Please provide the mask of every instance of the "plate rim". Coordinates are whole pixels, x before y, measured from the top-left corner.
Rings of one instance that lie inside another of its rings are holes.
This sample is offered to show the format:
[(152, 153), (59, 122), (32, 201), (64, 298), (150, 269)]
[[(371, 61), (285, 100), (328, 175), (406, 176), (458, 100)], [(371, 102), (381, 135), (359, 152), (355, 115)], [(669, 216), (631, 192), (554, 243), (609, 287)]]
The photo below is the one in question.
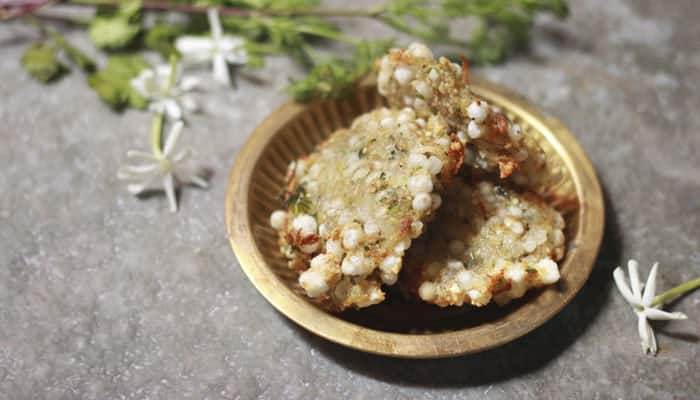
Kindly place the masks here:
[[(343, 346), (370, 353), (402, 358), (440, 358), (480, 352), (508, 343), (536, 329), (561, 311), (578, 293), (588, 279), (595, 265), (603, 235), (605, 219), (603, 193), (592, 163), (572, 134), (559, 120), (545, 115), (522, 96), (503, 86), (483, 79), (472, 79), (471, 86), (474, 92), (495, 100), (506, 109), (513, 111), (534, 128), (541, 132), (561, 157), (570, 172), (580, 204), (578, 237), (586, 239), (579, 243), (574, 257), (583, 258), (576, 264), (583, 267), (584, 276), (558, 297), (560, 301), (534, 318), (520, 323), (517, 329), (500, 334), (486, 344), (467, 336), (474, 335), (473, 330), (491, 328), (503, 331), (505, 327), (491, 324), (454, 331), (431, 334), (409, 334), (381, 331), (369, 328), (346, 321), (320, 309), (293, 292), (267, 267), (263, 256), (256, 246), (249, 220), (249, 200), (252, 174), (258, 159), (277, 130), (312, 104), (285, 103), (270, 114), (256, 127), (237, 154), (228, 178), (225, 197), (225, 221), (228, 240), (241, 268), (258, 292), (278, 311), (308, 331)], [(371, 80), (361, 86), (374, 85)]]

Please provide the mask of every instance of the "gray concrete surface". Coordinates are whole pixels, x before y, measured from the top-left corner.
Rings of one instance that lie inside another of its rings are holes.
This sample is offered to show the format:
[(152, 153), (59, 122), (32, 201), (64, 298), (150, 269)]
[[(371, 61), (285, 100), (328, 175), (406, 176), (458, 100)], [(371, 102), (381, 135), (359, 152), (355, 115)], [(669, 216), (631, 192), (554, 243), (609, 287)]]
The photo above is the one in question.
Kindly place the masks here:
[[(700, 275), (700, 39), (700, 9), (695, 1), (572, 1), (572, 17), (564, 23), (541, 19), (530, 52), (478, 72), (519, 91), (570, 126), (596, 166), (607, 195), (608, 225), (597, 267), (586, 287), (564, 311), (535, 332), (506, 346), (478, 355), (446, 360), (417, 361), (395, 360), (357, 353), (316, 338), (285, 319), (259, 296), (240, 270), (225, 238), (223, 218), (224, 189), (228, 170), (250, 131), (286, 97), (277, 90), (297, 71), (285, 58), (273, 59), (259, 75), (269, 80), (261, 85), (241, 78), (236, 91), (213, 90), (201, 99), (208, 113), (194, 117), (184, 139), (196, 147), (200, 156), (215, 172), (209, 190), (187, 190), (182, 193), (180, 213), (170, 214), (163, 196), (139, 200), (130, 196), (114, 175), (127, 149), (146, 148), (149, 115), (142, 112), (113, 113), (101, 104), (77, 72), (46, 88), (34, 82), (18, 67), (18, 57), (34, 36), (31, 28), (17, 24), (0, 24), (0, 302), (0, 399), (308, 399), (319, 398), (381, 399), (541, 399), (695, 399), (700, 378), (700, 292), (685, 297), (671, 308), (689, 314), (690, 320), (655, 325), (661, 350), (657, 358), (641, 355), (635, 317), (611, 284), (611, 268), (632, 256), (640, 260), (645, 275), (653, 260), (661, 262), (660, 289)], [(359, 35), (374, 36), (387, 32), (373, 23), (345, 23), (344, 28)], [(91, 48), (81, 33), (67, 34), (86, 50)]]

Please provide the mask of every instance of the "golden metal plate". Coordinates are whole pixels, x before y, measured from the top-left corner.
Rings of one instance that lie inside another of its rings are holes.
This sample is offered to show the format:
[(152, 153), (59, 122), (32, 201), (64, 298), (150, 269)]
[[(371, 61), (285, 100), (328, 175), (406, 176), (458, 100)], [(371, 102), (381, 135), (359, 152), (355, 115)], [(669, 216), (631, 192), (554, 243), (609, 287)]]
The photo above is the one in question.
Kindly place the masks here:
[(287, 103), (274, 112), (257, 127), (238, 155), (229, 177), (225, 203), (226, 226), (231, 245), (243, 270), (256, 288), (281, 313), (313, 333), (345, 346), (372, 353), (405, 358), (428, 358), (453, 356), (481, 351), (507, 343), (535, 329), (560, 311), (582, 287), (592, 270), (602, 237), (604, 224), (604, 206), (601, 189), (592, 165), (570, 132), (559, 122), (543, 115), (518, 95), (498, 85), (477, 79), (471, 85), (474, 93), (501, 109), (513, 120), (521, 125), (526, 135), (533, 138), (545, 153), (548, 165), (540, 192), (551, 200), (566, 219), (567, 255), (560, 265), (561, 281), (543, 290), (534, 291), (505, 307), (490, 305), (482, 308), (464, 307), (440, 308), (432, 305), (406, 303), (390, 293), (386, 302), (366, 309), (334, 315), (319, 308), (304, 295), (297, 283), (296, 273), (288, 269), (277, 247), (276, 233), (268, 225), (270, 212), (281, 207), (278, 197), (283, 185), (285, 171), (289, 162), (311, 151), (314, 146), (338, 128), (345, 127), (358, 115), (385, 104), (372, 82), (360, 86), (344, 100), (329, 100), (310, 105)]

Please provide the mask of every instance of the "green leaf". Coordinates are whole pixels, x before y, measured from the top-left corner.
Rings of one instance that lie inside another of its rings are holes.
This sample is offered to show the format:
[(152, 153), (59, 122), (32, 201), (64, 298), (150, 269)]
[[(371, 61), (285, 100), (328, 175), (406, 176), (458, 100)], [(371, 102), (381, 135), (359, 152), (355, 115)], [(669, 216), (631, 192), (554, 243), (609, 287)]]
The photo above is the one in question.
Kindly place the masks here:
[(122, 55), (110, 57), (107, 64), (104, 68), (90, 76), (88, 80), (90, 86), (97, 92), (101, 99), (113, 108), (119, 110), (123, 109), (127, 107), (141, 109), (146, 108), (147, 102), (136, 90), (132, 88), (130, 81), (139, 74), (142, 70), (150, 67), (141, 56), (126, 56)]
[(21, 63), (23, 66), (32, 77), (42, 82), (46, 83), (56, 79), (67, 71), (66, 67), (59, 62), (57, 58), (57, 51), (55, 47), (45, 43), (35, 43), (25, 51), (21, 59)]
[(169, 54), (177, 52), (174, 46), (174, 42), (177, 37), (183, 35), (187, 30), (186, 26), (180, 25), (170, 25), (158, 23), (156, 24), (147, 31), (144, 39), (144, 43), (146, 47), (160, 53), (165, 59)]
[(89, 30), (89, 36), (96, 46), (107, 49), (122, 49), (131, 44), (140, 32), (141, 28), (140, 24), (134, 24), (129, 22), (129, 20), (121, 17), (108, 18), (102, 17), (95, 17), (91, 23)]
[(382, 40), (378, 41), (364, 41), (359, 43), (350, 59), (330, 58), (327, 62), (315, 65), (304, 79), (294, 81), (285, 89), (296, 101), (305, 102), (320, 98), (338, 97), (344, 95), (351, 86), (370, 71), (376, 59), (390, 48), (393, 42), (392, 40)]
[(89, 35), (93, 42), (99, 47), (111, 50), (115, 50), (122, 49), (132, 44), (142, 30), (142, 17), (141, 13), (142, 3), (140, 0), (129, 0), (120, 2), (119, 7), (115, 9), (103, 7), (98, 9), (97, 15), (91, 22), (89, 29)]

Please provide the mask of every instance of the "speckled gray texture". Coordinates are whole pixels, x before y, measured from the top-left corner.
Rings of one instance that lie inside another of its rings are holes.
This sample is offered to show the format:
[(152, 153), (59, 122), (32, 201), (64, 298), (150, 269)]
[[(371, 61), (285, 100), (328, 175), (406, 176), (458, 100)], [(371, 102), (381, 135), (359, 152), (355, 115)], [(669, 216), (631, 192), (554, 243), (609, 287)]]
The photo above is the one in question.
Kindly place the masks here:
[[(240, 78), (237, 91), (214, 90), (203, 101), (208, 114), (193, 117), (184, 139), (197, 147), (201, 158), (215, 171), (209, 190), (184, 190), (179, 214), (170, 214), (163, 196), (139, 200), (129, 196), (114, 175), (127, 149), (147, 147), (148, 115), (142, 112), (113, 113), (101, 104), (77, 72), (46, 88), (30, 80), (18, 66), (18, 57), (34, 35), (30, 28), (16, 24), (0, 26), (0, 286), (0, 399), (310, 399), (314, 398), (587, 399), (695, 399), (700, 378), (700, 292), (686, 297), (671, 307), (690, 315), (690, 320), (656, 325), (661, 352), (654, 358), (641, 355), (634, 316), (611, 284), (611, 268), (630, 257), (639, 258), (645, 275), (653, 260), (662, 262), (659, 287), (666, 288), (700, 274), (700, 39), (700, 9), (694, 0), (659, 2), (650, 0), (576, 1), (567, 23), (541, 19), (531, 52), (478, 72), (519, 91), (570, 126), (596, 166), (607, 195), (607, 230), (597, 267), (585, 288), (563, 312), (532, 334), (494, 351), (448, 360), (412, 361), (389, 359), (353, 352), (312, 336), (285, 319), (259, 296), (240, 270), (224, 235), (223, 208), (226, 177), (238, 150), (257, 123), (286, 99), (278, 90), (296, 70), (285, 58), (273, 59), (258, 75), (270, 81), (257, 83)], [(387, 33), (373, 23), (343, 23), (348, 30), (370, 36)], [(80, 33), (69, 34), (83, 49), (91, 47)]]

